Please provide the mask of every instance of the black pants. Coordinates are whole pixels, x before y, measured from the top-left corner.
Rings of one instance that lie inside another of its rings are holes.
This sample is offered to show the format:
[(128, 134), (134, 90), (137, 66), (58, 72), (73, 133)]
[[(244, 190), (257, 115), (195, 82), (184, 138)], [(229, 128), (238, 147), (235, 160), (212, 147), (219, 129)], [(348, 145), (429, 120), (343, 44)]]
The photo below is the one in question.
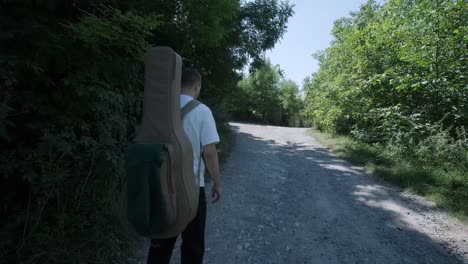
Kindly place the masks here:
[[(204, 188), (200, 187), (199, 204), (196, 216), (188, 225), (182, 234), (181, 259), (182, 264), (201, 264), (203, 261), (205, 246), (205, 233), (206, 211), (206, 200)], [(157, 240), (155, 239), (151, 240), (151, 244), (149, 250), (147, 264), (169, 264), (172, 253), (177, 237)]]

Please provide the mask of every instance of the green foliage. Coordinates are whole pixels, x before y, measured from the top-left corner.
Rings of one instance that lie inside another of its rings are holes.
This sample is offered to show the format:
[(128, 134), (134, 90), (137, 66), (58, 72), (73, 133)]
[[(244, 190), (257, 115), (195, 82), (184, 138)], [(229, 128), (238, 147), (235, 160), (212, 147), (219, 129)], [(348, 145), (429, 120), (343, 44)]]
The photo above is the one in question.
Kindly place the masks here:
[[(0, 180), (1, 226), (0, 259), (9, 263), (128, 263), (134, 241), (123, 234), (118, 222), (116, 203), (119, 196), (123, 174), (122, 151), (133, 133), (134, 126), (141, 113), (143, 82), (143, 55), (148, 47), (155, 45), (169, 45), (184, 57), (184, 65), (199, 68), (203, 76), (202, 99), (213, 108), (219, 131), (228, 143), (234, 141), (226, 121), (229, 117), (225, 104), (240, 77), (237, 72), (266, 49), (271, 48), (284, 32), (287, 19), (292, 14), (291, 6), (284, 2), (262, 0), (245, 3), (236, 0), (168, 1), (127, 0), (71, 1), (46, 0), (42, 1), (3, 1), (0, 5), (0, 139)], [(227, 153), (231, 144), (223, 144), (222, 150)], [(264, 17), (254, 17), (263, 11)]]
[(387, 141), (398, 131), (406, 132), (439, 122), (455, 137), (455, 128), (467, 125), (468, 93), (465, 74), (466, 70), (466, 24), (463, 19), (467, 14), (466, 3), (462, 1), (391, 1), (379, 7), (373, 0), (362, 6), (360, 11), (353, 13), (351, 17), (336, 21), (333, 33), (335, 39), (330, 48), (315, 55), (320, 64), (320, 70), (313, 77), (307, 88), (307, 102), (306, 113), (309, 119), (320, 128), (331, 132), (344, 133), (352, 132), (368, 142)]
[(303, 102), (299, 94), (299, 87), (294, 81), (290, 80), (282, 80), (280, 83), (280, 100), (283, 111), (282, 119), (282, 123), (291, 126), (301, 126), (302, 117), (301, 115), (301, 111), (303, 108)]
[(201, 95), (201, 99), (214, 109), (229, 102), (234, 94), (234, 88), (241, 77), (239, 73), (249, 61), (256, 65), (261, 61), (261, 54), (268, 49), (272, 48), (285, 32), (287, 20), (292, 14), (292, 6), (286, 2), (274, 0), (266, 0), (244, 1), (232, 0), (174, 1), (158, 0), (153, 1), (141, 0), (132, 2), (125, 1), (125, 8), (136, 9), (145, 14), (149, 10), (163, 10), (162, 17), (163, 26), (159, 27), (155, 30), (157, 44), (170, 46), (179, 53), (183, 55), (185, 65), (199, 69), (203, 77)]
[(281, 120), (281, 114), (280, 91), (278, 86), (280, 78), (279, 67), (271, 65), (270, 60), (265, 60), (260, 67), (248, 75), (249, 76), (239, 82), (238, 87), (240, 91), (239, 95), (246, 96), (242, 98), (238, 97), (237, 102), (242, 101), (244, 102), (234, 107), (238, 108), (233, 111), (243, 112), (247, 112), (250, 118), (254, 120), (261, 120), (269, 123), (278, 124)]
[(468, 176), (465, 171), (468, 171), (468, 138), (464, 129), (457, 129), (457, 139), (454, 139), (446, 130), (442, 130), (441, 126), (435, 126), (430, 129), (428, 136), (419, 141), (410, 133), (397, 133), (386, 146), (379, 147), (382, 151), (380, 156), (388, 160), (392, 160), (395, 165), (390, 169), (376, 166), (376, 171), (394, 182), (399, 184), (416, 192), (427, 196), (437, 202), (442, 206), (449, 209), (462, 217), (468, 217)]
[(278, 107), (280, 103), (279, 98), (279, 90), (277, 86), (279, 79), (278, 67), (273, 67), (269, 61), (266, 61), (261, 67), (252, 74), (252, 78), (248, 79), (246, 87), (241, 87), (246, 91), (250, 98), (255, 99), (251, 103), (253, 113), (256, 118), (264, 120), (275, 123), (279, 122), (278, 113), (282, 108)]
[(461, 171), (468, 171), (468, 138), (464, 129), (457, 129), (458, 139), (455, 139), (446, 131), (439, 126), (431, 128), (429, 136), (425, 137), (421, 140), (414, 140), (415, 136), (410, 133), (396, 133), (385, 147), (385, 155), (390, 158), (399, 162), (421, 167), (436, 167), (446, 170), (450, 170), (456, 168)]
[(232, 97), (230, 106), (235, 118), (239, 120), (259, 122), (279, 125), (302, 126), (302, 116), (303, 102), (299, 94), (299, 87), (291, 80), (282, 79), (283, 74), (278, 65), (273, 66), (268, 59), (264, 59), (260, 66), (251, 68), (251, 72), (237, 84), (236, 95)]
[(263, 60), (262, 56), (263, 52), (274, 47), (276, 43), (283, 35), (287, 28), (287, 21), (293, 14), (293, 6), (290, 5), (288, 1), (284, 2), (279, 2), (276, 0), (255, 0), (245, 2), (241, 15), (244, 23), (240, 24), (240, 29), (247, 34), (242, 35), (240, 41), (244, 44), (239, 52), (246, 60), (248, 56), (254, 60), (254, 67), (258, 67), (263, 64)]

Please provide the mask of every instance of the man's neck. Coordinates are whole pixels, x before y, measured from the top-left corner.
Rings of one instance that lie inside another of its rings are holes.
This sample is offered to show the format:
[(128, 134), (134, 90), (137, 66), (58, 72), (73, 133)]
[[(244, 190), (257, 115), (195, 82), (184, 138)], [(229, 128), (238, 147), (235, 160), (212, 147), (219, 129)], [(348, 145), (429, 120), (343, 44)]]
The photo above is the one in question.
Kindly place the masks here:
[(192, 93), (188, 91), (181, 90), (181, 95), (184, 95), (189, 96), (193, 98), (195, 98), (195, 95)]

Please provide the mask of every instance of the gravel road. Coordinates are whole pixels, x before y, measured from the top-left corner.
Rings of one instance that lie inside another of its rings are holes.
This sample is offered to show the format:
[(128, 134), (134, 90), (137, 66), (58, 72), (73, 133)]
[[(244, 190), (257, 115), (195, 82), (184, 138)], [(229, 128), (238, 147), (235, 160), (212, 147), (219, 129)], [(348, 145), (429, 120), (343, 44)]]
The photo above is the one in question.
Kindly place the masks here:
[[(450, 217), (436, 209), (434, 204), (392, 186), (335, 156), (306, 134), (307, 129), (231, 123), (237, 131), (237, 144), (222, 171), (224, 196), (221, 202), (208, 207), (205, 264), (281, 263), (315, 263), (319, 264), (338, 263), (432, 263), (436, 264), (455, 263), (468, 263), (468, 226)], [(175, 249), (173, 263), (179, 263), (179, 252)]]

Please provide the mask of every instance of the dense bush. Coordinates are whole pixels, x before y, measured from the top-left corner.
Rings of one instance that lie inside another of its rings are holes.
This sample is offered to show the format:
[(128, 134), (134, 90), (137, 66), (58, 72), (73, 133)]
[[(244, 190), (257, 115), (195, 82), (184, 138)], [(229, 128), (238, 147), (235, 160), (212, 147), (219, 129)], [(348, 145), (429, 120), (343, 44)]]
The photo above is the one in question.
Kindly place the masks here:
[(434, 168), (434, 167), (446, 170), (453, 170), (468, 171), (468, 138), (464, 129), (460, 127), (457, 131), (457, 139), (452, 137), (447, 130), (443, 130), (440, 126), (434, 126), (428, 131), (428, 135), (420, 140), (415, 140), (416, 134), (407, 132), (400, 132), (395, 134), (384, 147), (384, 155), (394, 160), (417, 167)]
[(428, 196), (438, 196), (434, 200), (458, 213), (468, 216), (468, 143), (466, 133), (468, 126), (468, 89), (466, 78), (468, 67), (466, 53), (468, 47), (466, 18), (468, 14), (467, 3), (462, 0), (424, 0), (416, 1), (392, 0), (380, 5), (377, 1), (369, 0), (359, 11), (351, 13), (351, 17), (336, 20), (332, 33), (334, 39), (328, 49), (314, 54), (321, 68), (305, 82), (306, 98), (305, 114), (309, 123), (320, 129), (336, 135), (348, 135), (353, 137), (352, 144), (345, 144), (346, 157), (351, 159), (375, 160), (377, 173), (394, 182)]
[(452, 136), (456, 136), (455, 129), (459, 127), (466, 127), (468, 123), (468, 90), (465, 73), (468, 69), (466, 61), (467, 40), (465, 17), (468, 15), (465, 1), (407, 1), (393, 0), (380, 6), (374, 1), (368, 1), (358, 12), (352, 13), (350, 18), (343, 18), (336, 21), (332, 33), (335, 38), (330, 47), (314, 55), (321, 65), (319, 71), (313, 75), (312, 81), (305, 88), (307, 92), (307, 115), (319, 128), (334, 132), (346, 134), (352, 132), (368, 142), (387, 141), (397, 132), (408, 132), (441, 123), (444, 129), (449, 129)]
[(132, 132), (141, 107), (142, 58), (152, 31), (158, 24), (156, 16), (140, 16), (130, 13), (122, 13), (116, 9), (106, 8), (97, 14), (85, 16), (75, 23), (33, 20), (25, 21), (21, 32), (10, 33), (17, 28), (16, 21), (3, 19), (1, 92), (2, 96), (2, 132), (0, 166), (2, 178), (2, 215), (9, 216), (2, 219), (2, 238), (1, 244), (2, 258), (9, 263), (19, 262), (28, 263), (64, 263), (105, 262), (111, 254), (115, 260), (122, 259), (120, 247), (127, 243), (115, 237), (116, 218), (113, 211), (122, 175), (122, 164), (121, 153), (127, 138)]

